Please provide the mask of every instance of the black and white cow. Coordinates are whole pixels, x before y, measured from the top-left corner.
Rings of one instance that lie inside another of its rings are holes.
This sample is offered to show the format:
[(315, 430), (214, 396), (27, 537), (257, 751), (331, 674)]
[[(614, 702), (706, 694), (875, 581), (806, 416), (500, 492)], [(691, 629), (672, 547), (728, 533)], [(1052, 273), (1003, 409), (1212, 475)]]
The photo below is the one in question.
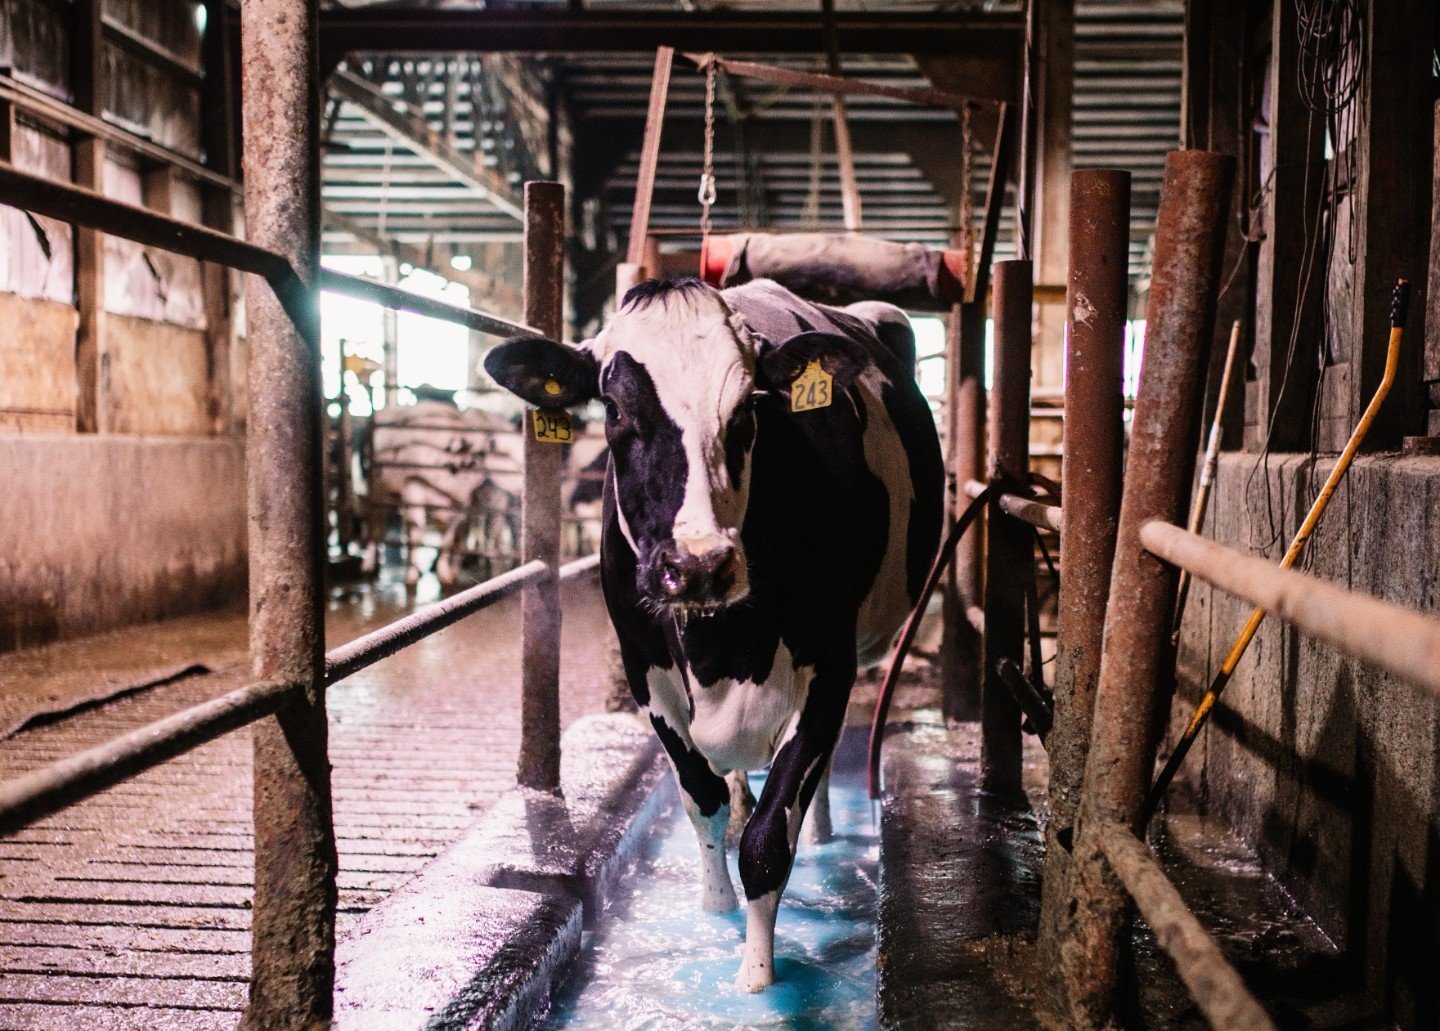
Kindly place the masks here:
[[(910, 610), (937, 550), (944, 478), (934, 419), (914, 380), (914, 337), (901, 310), (872, 301), (843, 310), (813, 304), (764, 279), (721, 292), (695, 280), (638, 284), (599, 334), (576, 349), (534, 338), (509, 341), (488, 354), (485, 365), (496, 380), (532, 404), (571, 405), (602, 399), (610, 448), (601, 549), (603, 587), (632, 691), (672, 760), (685, 807), (701, 841), (704, 909), (727, 912), (738, 904), (724, 858), (732, 799), (748, 798), (744, 772), (769, 767), (768, 779), (739, 842), (739, 865), (748, 905), (745, 951), (736, 984), (755, 992), (773, 982), (773, 935), (779, 899), (788, 879), (803, 820), (814, 802), (807, 835), (822, 838), (829, 834), (828, 770), (858, 666), (880, 660)], [(792, 411), (791, 384), (816, 363), (832, 379), (830, 404)]]

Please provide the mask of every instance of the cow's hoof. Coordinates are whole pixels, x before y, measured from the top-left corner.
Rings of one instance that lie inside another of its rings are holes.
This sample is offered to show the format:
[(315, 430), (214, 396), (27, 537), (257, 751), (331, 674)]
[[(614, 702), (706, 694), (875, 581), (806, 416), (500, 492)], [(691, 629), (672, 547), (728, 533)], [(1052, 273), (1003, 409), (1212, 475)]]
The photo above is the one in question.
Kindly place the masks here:
[(747, 960), (742, 965), (736, 979), (736, 986), (742, 991), (749, 993), (757, 993), (772, 985), (774, 981), (773, 967), (768, 964), (752, 963)]

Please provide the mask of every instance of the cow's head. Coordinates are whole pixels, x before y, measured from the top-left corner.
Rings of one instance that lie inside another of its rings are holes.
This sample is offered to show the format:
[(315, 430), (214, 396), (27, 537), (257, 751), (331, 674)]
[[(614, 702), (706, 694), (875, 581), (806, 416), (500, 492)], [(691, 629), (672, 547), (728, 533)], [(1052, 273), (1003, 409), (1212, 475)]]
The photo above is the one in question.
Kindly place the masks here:
[(647, 281), (631, 289), (599, 335), (575, 349), (540, 338), (511, 339), (486, 355), (484, 368), (502, 385), (533, 405), (552, 408), (574, 406), (598, 397), (605, 404), (606, 434), (612, 456), (616, 506), (621, 530), (638, 558), (638, 589), (646, 602), (684, 614), (708, 612), (743, 599), (750, 586), (740, 533), (748, 502), (751, 454), (756, 438), (755, 393), (771, 389), (783, 392), (807, 360), (818, 357), (834, 377), (837, 392), (849, 384), (866, 360), (862, 350), (843, 337), (808, 332), (776, 346), (753, 335), (715, 289), (697, 280)]

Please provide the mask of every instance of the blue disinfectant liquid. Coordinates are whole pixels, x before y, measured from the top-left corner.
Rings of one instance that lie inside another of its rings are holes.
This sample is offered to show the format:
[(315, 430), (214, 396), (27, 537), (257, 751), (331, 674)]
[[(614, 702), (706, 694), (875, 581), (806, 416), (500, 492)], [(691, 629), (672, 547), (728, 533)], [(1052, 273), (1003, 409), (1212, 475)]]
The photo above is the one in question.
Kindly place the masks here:
[[(759, 994), (747, 994), (734, 987), (744, 933), (744, 901), (732, 848), (731, 871), (742, 905), (734, 914), (714, 915), (701, 912), (698, 849), (693, 829), (678, 808), (656, 828), (645, 858), (593, 932), (587, 932), (584, 947), (543, 1028), (607, 1031), (762, 1028), (862, 1031), (876, 1027), (875, 980), (875, 931), (879, 856), (876, 817), (853, 758), (856, 749), (845, 747), (837, 757), (831, 784), (833, 841), (819, 847), (802, 844), (779, 913), (776, 937), (776, 983)], [(752, 776), (752, 786), (758, 796), (763, 782)]]

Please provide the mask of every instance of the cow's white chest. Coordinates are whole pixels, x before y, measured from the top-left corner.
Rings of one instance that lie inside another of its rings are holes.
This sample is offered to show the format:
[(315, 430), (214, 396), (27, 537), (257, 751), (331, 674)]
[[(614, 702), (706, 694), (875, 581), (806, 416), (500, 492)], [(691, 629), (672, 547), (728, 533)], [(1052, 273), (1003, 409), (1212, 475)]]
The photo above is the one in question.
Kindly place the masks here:
[(779, 747), (792, 731), (798, 714), (803, 707), (813, 671), (811, 667), (794, 668), (791, 652), (782, 643), (778, 648), (770, 675), (764, 682), (722, 680), (710, 687), (693, 687), (694, 714), (690, 721), (690, 737), (697, 749), (720, 771), (758, 769), (769, 765)]

